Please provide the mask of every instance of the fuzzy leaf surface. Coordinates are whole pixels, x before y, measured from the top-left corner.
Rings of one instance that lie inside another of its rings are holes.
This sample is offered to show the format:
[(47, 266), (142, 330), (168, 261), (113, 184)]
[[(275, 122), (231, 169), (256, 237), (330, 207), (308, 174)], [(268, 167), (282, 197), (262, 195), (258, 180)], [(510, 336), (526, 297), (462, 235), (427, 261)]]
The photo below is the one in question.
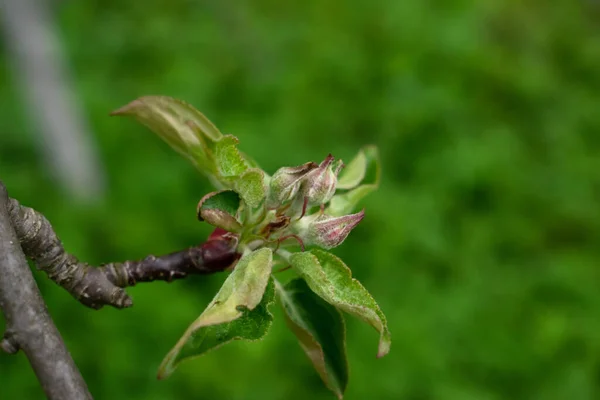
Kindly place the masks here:
[(216, 142), (215, 149), (215, 157), (219, 173), (221, 177), (227, 177), (238, 176), (244, 173), (249, 167), (237, 147), (239, 141), (234, 135), (226, 135)]
[(330, 304), (341, 310), (356, 316), (371, 325), (380, 333), (380, 337), (377, 356), (382, 357), (390, 351), (391, 337), (385, 316), (371, 295), (356, 279), (352, 278), (351, 272), (341, 259), (328, 252), (318, 249), (314, 249), (309, 251), (300, 253), (294, 253), (290, 258), (291, 265), (306, 282), (312, 291)]
[(266, 186), (264, 180), (265, 174), (261, 169), (255, 168), (250, 168), (235, 180), (233, 188), (242, 198), (246, 204), (253, 208), (257, 207), (262, 203), (266, 196)]
[(233, 272), (228, 276), (220, 290), (198, 319), (191, 324), (178, 342), (165, 358), (161, 364), (158, 375), (159, 379), (169, 376), (180, 362), (191, 357), (198, 356), (227, 342), (240, 339), (255, 340), (264, 336), (272, 321), (272, 316), (268, 310), (268, 306), (273, 301), (274, 289), (270, 274), (272, 265), (272, 251), (267, 248), (262, 248), (246, 255), (240, 259)]

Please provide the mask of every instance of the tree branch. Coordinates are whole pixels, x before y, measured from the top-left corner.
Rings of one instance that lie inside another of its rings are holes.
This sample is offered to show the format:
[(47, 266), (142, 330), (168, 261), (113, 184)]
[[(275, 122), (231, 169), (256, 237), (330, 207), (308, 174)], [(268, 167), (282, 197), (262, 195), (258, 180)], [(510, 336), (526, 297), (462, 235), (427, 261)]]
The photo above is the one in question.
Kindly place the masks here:
[(170, 281), (183, 278), (191, 274), (206, 274), (222, 271), (234, 263), (240, 255), (236, 253), (237, 238), (227, 234), (221, 235), (195, 247), (158, 257), (151, 255), (142, 260), (108, 264), (96, 267), (81, 262), (74, 256), (67, 253), (49, 221), (40, 213), (31, 208), (20, 205), (17, 200), (9, 197), (8, 208), (11, 221), (25, 255), (29, 258), (56, 283), (63, 287), (84, 305), (96, 309), (109, 305), (120, 309), (132, 306), (132, 300), (122, 288), (134, 285), (138, 282), (148, 282), (156, 280)]
[(0, 180), (0, 306), (6, 318), (7, 328), (0, 346), (3, 350), (14, 353), (20, 348), (24, 351), (48, 399), (92, 399), (89, 391), (48, 312), (20, 246), (8, 212), (8, 196), (5, 188)]

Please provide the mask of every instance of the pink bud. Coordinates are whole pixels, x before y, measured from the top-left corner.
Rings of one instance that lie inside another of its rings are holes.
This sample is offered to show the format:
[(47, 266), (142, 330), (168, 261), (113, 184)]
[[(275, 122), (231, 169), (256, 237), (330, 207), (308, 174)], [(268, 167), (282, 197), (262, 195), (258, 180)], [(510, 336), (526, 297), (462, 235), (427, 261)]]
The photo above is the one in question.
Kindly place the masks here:
[(313, 161), (296, 167), (284, 167), (277, 170), (270, 180), (270, 188), (267, 206), (272, 209), (277, 208), (295, 197), (303, 181), (306, 177), (308, 173), (318, 167)]
[(292, 228), (304, 242), (307, 245), (315, 245), (325, 249), (330, 249), (339, 245), (344, 241), (349, 234), (358, 224), (364, 218), (364, 210), (361, 212), (344, 216), (334, 217), (323, 214), (317, 214), (305, 218), (298, 221)]
[(334, 158), (330, 153), (321, 164), (315, 169), (308, 173), (304, 181), (304, 195), (308, 200), (308, 206), (321, 205), (327, 203), (333, 196), (335, 192), (337, 183), (337, 174), (341, 168), (341, 163), (335, 164), (336, 171), (333, 170), (333, 164)]

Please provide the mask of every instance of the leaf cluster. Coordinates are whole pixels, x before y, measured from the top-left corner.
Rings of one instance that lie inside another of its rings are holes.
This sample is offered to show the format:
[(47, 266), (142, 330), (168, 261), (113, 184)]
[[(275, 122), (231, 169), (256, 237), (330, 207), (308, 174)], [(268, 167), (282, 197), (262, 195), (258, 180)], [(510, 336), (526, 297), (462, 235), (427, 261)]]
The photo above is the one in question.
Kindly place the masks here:
[[(145, 96), (117, 110), (112, 114), (131, 116), (146, 126), (178, 152), (193, 163), (218, 190), (207, 194), (198, 202), (197, 217), (236, 238), (241, 256), (215, 297), (201, 314), (189, 327), (160, 365), (158, 378), (170, 376), (180, 362), (203, 354), (233, 340), (258, 340), (264, 337), (272, 323), (271, 305), (278, 299), (284, 311), (287, 325), (294, 334), (324, 383), (334, 393), (341, 399), (348, 383), (348, 367), (346, 355), (344, 313), (356, 316), (376, 329), (380, 335), (377, 357), (381, 357), (389, 353), (391, 337), (385, 316), (371, 295), (352, 275), (350, 270), (342, 260), (325, 250), (340, 244), (363, 217), (364, 213), (352, 214), (362, 198), (377, 189), (381, 175), (377, 148), (366, 146), (340, 173), (343, 162), (334, 163), (331, 154), (320, 165), (309, 163), (299, 167), (284, 167), (271, 176), (238, 149), (238, 139), (231, 135), (224, 135), (201, 113), (185, 102), (164, 96)], [(285, 284), (275, 279), (273, 266), (277, 264), (284, 264), (292, 268), (297, 276)], [(315, 246), (304, 249), (304, 243)]]

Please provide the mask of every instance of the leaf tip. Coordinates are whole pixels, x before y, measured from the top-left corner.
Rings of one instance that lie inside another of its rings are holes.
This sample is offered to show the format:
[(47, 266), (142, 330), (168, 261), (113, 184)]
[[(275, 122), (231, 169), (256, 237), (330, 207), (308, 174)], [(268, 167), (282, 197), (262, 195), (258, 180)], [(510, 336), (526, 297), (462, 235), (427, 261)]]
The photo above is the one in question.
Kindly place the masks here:
[(143, 102), (139, 99), (137, 99), (109, 113), (109, 116), (114, 116), (129, 115), (133, 109), (142, 105), (143, 105)]
[(391, 345), (391, 341), (389, 337), (382, 339), (379, 344), (377, 356), (377, 360), (385, 356), (389, 353)]
[(160, 366), (156, 376), (157, 380), (163, 380), (169, 377), (171, 374), (173, 370), (171, 359), (167, 356), (163, 361)]

